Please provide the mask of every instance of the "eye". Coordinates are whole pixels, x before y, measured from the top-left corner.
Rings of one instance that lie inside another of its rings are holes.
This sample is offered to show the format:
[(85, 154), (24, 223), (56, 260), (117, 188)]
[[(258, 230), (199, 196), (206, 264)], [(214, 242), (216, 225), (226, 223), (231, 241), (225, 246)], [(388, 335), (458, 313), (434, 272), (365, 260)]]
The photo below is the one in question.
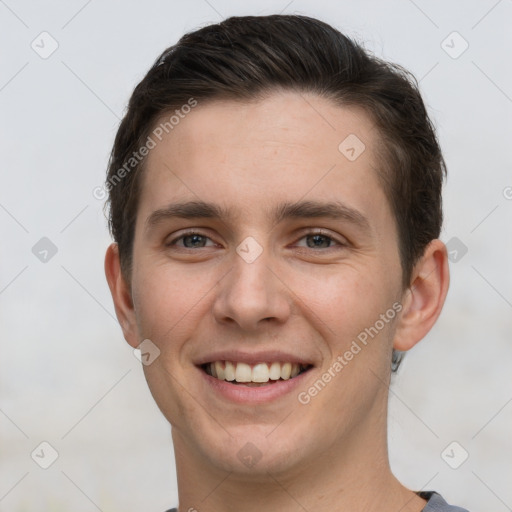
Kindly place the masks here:
[[(306, 246), (302, 245), (296, 245), (299, 247), (305, 247), (309, 249), (330, 249), (336, 246), (343, 247), (347, 247), (347, 243), (337, 239), (323, 231), (316, 230), (304, 234), (299, 240), (306, 240)], [(211, 241), (210, 247), (216, 245), (211, 239), (211, 238), (200, 232), (196, 231), (190, 231), (185, 233), (184, 233), (165, 244), (169, 247), (171, 246), (183, 249), (197, 249), (207, 247), (207, 242)]]
[[(205, 235), (199, 232), (190, 231), (175, 238), (166, 244), (168, 246), (175, 246), (186, 249), (202, 248), (205, 247), (206, 241), (211, 239)], [(176, 243), (183, 240), (183, 245), (179, 245)]]
[(300, 238), (300, 240), (306, 239), (306, 248), (319, 249), (327, 249), (331, 248), (333, 242), (339, 246), (344, 247), (348, 244), (338, 240), (322, 231), (311, 231)]

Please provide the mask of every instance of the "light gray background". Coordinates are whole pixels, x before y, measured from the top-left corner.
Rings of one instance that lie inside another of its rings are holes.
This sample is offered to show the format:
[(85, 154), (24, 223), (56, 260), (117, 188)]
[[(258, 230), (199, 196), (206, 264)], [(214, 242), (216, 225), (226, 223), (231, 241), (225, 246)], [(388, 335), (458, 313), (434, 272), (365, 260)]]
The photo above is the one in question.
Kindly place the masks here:
[[(512, 373), (510, 333), (512, 329), (511, 225), (512, 215), (511, 131), (512, 111), (511, 33), (512, 1), (300, 1), (277, 0), (236, 2), (227, 0), (156, 1), (75, 0), (67, 2), (0, 0), (0, 118), (1, 122), (0, 209), (0, 314), (1, 336), (0, 381), (0, 511), (162, 511), (178, 502), (169, 427), (150, 397), (139, 363), (121, 335), (104, 277), (103, 258), (109, 239), (101, 202), (93, 197), (92, 190), (102, 183), (113, 138), (131, 92), (160, 52), (186, 32), (234, 14), (300, 13), (319, 17), (359, 40), (378, 55), (406, 66), (417, 76), (438, 132), (450, 172), (444, 197), (446, 218), (442, 239), (447, 242), (455, 237), (469, 249), (451, 264), (452, 284), (442, 317), (427, 338), (409, 354), (391, 389), (389, 434), (392, 468), (405, 484), (415, 489), (437, 489), (447, 500), (476, 512), (512, 510), (511, 464)], [(31, 248), (43, 237), (48, 237), (59, 251), (45, 263), (34, 255)], [(30, 457), (34, 449), (39, 463), (50, 456), (49, 448), (37, 448), (46, 440), (60, 455), (48, 469), (42, 469)], [(32, 41), (40, 53), (52, 48), (45, 30), (58, 42), (58, 49), (45, 60), (31, 48)], [(450, 468), (461, 461), (466, 450), (470, 457), (457, 469)]]

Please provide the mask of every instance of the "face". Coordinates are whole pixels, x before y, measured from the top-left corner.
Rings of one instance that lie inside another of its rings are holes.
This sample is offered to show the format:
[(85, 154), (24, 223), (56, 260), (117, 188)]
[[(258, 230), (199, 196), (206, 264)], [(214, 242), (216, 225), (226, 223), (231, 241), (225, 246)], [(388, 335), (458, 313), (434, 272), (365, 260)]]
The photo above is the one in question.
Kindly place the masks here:
[(355, 108), (343, 108), (317, 96), (278, 92), (251, 104), (219, 101), (197, 106), (150, 152), (146, 164), (135, 230), (131, 291), (136, 329), (125, 328), (125, 336), (134, 347), (147, 338), (161, 352), (152, 363), (144, 366), (145, 376), (158, 406), (172, 425), (175, 448), (209, 466), (242, 474), (289, 473), (307, 464), (316, 464), (327, 450), (369, 448), (368, 440), (385, 438), (385, 414), (392, 345), (402, 297), (401, 270), (395, 221), (377, 175), (383, 163), (376, 158), (377, 130), (365, 113)]

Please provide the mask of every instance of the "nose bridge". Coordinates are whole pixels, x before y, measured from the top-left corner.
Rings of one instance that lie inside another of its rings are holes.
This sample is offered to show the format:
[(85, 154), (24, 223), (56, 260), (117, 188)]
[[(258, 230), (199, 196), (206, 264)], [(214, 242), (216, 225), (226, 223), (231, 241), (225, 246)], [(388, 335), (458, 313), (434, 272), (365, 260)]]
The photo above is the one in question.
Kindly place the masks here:
[(265, 248), (252, 237), (247, 237), (236, 247), (236, 252), (233, 256), (233, 268), (220, 283), (220, 288), (214, 308), (214, 313), (218, 321), (235, 321), (241, 328), (249, 330), (257, 328), (261, 320), (274, 319), (281, 323), (288, 313), (289, 306), (282, 285), (272, 269), (271, 251)]

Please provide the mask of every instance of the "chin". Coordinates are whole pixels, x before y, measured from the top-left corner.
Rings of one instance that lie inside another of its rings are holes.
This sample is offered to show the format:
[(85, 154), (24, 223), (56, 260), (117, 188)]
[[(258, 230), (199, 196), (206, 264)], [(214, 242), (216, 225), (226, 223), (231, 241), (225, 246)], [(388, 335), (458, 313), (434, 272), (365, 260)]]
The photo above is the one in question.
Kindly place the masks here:
[[(240, 425), (234, 426), (224, 425), (229, 434), (217, 425), (207, 431), (194, 433), (190, 443), (198, 448), (205, 460), (212, 466), (221, 470), (243, 478), (247, 476), (251, 482), (268, 482), (269, 474), (276, 477), (281, 474), (286, 475), (292, 473), (300, 468), (308, 451), (305, 436), (300, 436), (299, 432), (290, 432), (289, 426), (267, 425)], [(311, 444), (311, 435), (308, 440)]]

